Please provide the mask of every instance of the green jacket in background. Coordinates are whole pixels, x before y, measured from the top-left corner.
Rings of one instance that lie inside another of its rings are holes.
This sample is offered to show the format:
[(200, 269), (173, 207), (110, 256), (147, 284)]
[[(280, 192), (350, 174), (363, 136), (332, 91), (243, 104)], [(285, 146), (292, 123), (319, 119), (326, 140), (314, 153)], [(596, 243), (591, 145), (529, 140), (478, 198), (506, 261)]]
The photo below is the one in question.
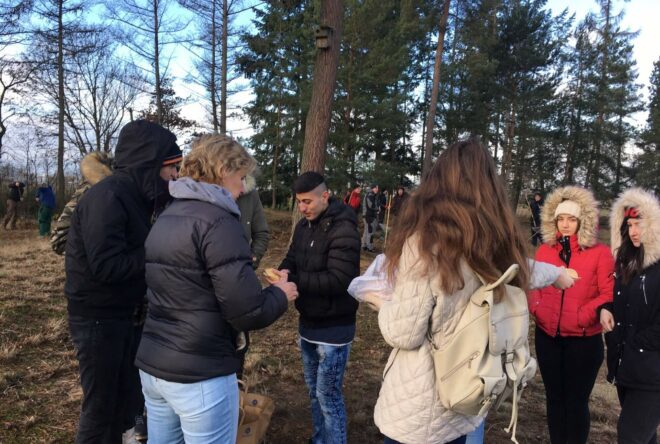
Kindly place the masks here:
[(252, 255), (256, 258), (253, 264), (254, 269), (258, 268), (260, 262), (268, 247), (270, 236), (269, 227), (265, 215), (263, 207), (256, 189), (256, 183), (254, 178), (250, 176), (246, 178), (247, 185), (245, 194), (241, 195), (237, 201), (241, 214), (240, 218), (246, 237), (251, 248)]

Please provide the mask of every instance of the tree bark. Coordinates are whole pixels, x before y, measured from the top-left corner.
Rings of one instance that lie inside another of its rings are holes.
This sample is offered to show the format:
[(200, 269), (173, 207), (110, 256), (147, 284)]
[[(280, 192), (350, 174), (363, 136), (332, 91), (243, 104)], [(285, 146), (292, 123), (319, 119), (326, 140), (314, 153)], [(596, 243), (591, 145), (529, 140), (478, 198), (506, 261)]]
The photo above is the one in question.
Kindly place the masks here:
[(326, 0), (321, 3), (321, 25), (330, 27), (331, 33), (329, 40), (329, 48), (317, 49), (313, 78), (311, 101), (307, 116), (301, 168), (300, 172), (313, 171), (323, 173), (325, 165), (326, 146), (331, 120), (332, 103), (339, 59), (343, 14), (343, 0)]
[(425, 139), (424, 148), (424, 154), (422, 172), (422, 180), (424, 180), (425, 175), (430, 171), (432, 163), (433, 145), (433, 129), (435, 122), (436, 111), (439, 92), (440, 70), (442, 59), (443, 48), (449, 14), (450, 0), (445, 0), (444, 5), (443, 12), (440, 19), (439, 26), (439, 32), (438, 41), (435, 58), (431, 97), (429, 108), (426, 119)]

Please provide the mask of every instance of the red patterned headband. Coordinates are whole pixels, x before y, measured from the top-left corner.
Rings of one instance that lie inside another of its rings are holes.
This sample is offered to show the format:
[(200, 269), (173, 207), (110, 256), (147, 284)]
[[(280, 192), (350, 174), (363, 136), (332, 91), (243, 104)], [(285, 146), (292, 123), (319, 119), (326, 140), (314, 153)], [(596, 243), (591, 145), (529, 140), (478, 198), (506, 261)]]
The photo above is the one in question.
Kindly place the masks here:
[(624, 210), (624, 218), (631, 218), (635, 219), (640, 217), (640, 214), (638, 209), (634, 207), (626, 207)]

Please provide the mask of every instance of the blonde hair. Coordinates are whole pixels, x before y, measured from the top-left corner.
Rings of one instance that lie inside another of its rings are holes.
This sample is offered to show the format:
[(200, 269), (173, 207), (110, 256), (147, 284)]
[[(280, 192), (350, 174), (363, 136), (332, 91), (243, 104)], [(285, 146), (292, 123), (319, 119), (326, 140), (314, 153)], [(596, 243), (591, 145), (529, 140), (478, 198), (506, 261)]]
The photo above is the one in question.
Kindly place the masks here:
[(181, 176), (189, 177), (193, 180), (222, 185), (224, 177), (237, 171), (244, 171), (247, 175), (256, 169), (256, 160), (247, 152), (245, 148), (229, 136), (216, 134), (208, 134), (201, 136), (193, 142), (191, 152), (183, 158), (180, 172)]

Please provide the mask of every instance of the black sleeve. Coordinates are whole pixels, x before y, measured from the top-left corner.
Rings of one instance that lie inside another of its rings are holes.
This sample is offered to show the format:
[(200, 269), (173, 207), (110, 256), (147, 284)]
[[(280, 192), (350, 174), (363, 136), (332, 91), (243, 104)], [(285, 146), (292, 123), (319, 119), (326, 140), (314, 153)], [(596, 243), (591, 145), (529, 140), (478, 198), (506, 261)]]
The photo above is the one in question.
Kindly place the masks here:
[(261, 284), (251, 265), (251, 255), (250, 248), (243, 235), (243, 229), (238, 219), (230, 217), (219, 219), (203, 237), (200, 250), (213, 284), (214, 290), (224, 318), (236, 331), (246, 331), (264, 328), (271, 324), (285, 312), (288, 305), (286, 296), (283, 291), (273, 285), (262, 289)]
[(295, 282), (300, 293), (311, 294), (328, 297), (346, 292), (351, 281), (360, 274), (360, 237), (354, 225), (349, 223), (344, 223), (334, 228), (329, 244), (326, 270), (318, 272), (312, 272), (298, 271)]
[(145, 254), (144, 245), (129, 249), (126, 237), (126, 226), (128, 222), (128, 216), (123, 206), (112, 190), (106, 190), (101, 194), (88, 199), (83, 203), (78, 214), (81, 234), (88, 263), (94, 278), (105, 283), (115, 283), (127, 281), (145, 274)]

